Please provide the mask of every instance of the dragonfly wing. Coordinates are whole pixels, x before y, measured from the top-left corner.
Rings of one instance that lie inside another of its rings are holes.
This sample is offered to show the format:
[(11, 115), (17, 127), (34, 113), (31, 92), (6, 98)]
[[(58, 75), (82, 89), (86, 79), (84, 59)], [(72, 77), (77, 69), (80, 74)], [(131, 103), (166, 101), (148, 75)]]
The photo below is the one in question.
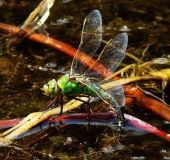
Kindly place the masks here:
[(120, 107), (123, 107), (125, 104), (125, 100), (124, 89), (122, 85), (117, 81), (111, 81), (114, 82), (114, 86), (113, 84), (111, 88), (106, 90), (106, 92), (113, 96), (116, 100)]
[[(96, 77), (100, 77), (103, 71), (103, 68), (99, 67), (102, 63), (108, 70), (108, 72), (104, 74), (107, 76), (109, 76), (112, 72), (116, 72), (115, 71), (124, 58), (125, 57), (125, 53), (128, 43), (128, 37), (126, 33), (121, 33), (111, 39), (106, 45), (98, 58), (92, 68), (89, 69), (86, 74), (87, 77), (91, 76)], [(96, 72), (96, 69), (98, 74), (94, 73)]]
[[(84, 21), (81, 37), (80, 45), (79, 46), (76, 54), (73, 60), (71, 68), (71, 74), (83, 74), (86, 69), (86, 66), (83, 64), (88, 64), (91, 59), (98, 49), (101, 43), (102, 37), (102, 21), (100, 12), (98, 10), (94, 10), (88, 14)], [(84, 53), (88, 54), (89, 57), (84, 59), (83, 54)]]
[(88, 87), (90, 87), (102, 100), (111, 105), (115, 107), (123, 107), (125, 104), (125, 99), (124, 90), (122, 86), (116, 81), (115, 82), (114, 87), (110, 89), (106, 90), (105, 91), (102, 87), (95, 83), (88, 81), (81, 81), (81, 83), (82, 83)]

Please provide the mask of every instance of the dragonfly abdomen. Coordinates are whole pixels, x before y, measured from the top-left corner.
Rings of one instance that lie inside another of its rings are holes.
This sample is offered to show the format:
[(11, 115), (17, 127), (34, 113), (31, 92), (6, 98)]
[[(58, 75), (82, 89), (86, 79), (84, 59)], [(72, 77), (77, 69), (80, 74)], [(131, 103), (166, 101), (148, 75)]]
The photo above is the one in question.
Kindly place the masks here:
[(88, 87), (83, 85), (84, 84), (78, 83), (68, 82), (63, 91), (64, 91), (65, 94), (72, 94), (79, 95), (80, 94), (92, 96), (97, 96), (97, 95), (92, 89)]
[(108, 93), (98, 85), (93, 83), (94, 84), (90, 84), (90, 86), (97, 94), (102, 100), (109, 104), (113, 106), (114, 107), (122, 107), (120, 106), (119, 105), (116, 100), (112, 95)]

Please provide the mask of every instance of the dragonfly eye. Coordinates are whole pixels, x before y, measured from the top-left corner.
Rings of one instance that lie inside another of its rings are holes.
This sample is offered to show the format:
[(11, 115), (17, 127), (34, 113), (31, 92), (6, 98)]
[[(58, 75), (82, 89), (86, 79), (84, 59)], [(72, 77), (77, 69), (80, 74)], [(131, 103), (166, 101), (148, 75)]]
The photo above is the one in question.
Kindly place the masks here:
[(52, 99), (58, 92), (58, 88), (57, 83), (55, 79), (50, 80), (47, 84), (44, 85), (42, 89), (45, 93), (45, 95), (50, 96)]
[(49, 96), (49, 86), (50, 85), (47, 84), (43, 85), (42, 91), (43, 90), (45, 95)]
[(46, 84), (42, 87), (45, 89), (49, 89), (49, 85), (47, 84)]
[(58, 90), (57, 83), (55, 79), (53, 79), (49, 81), (47, 85), (48, 85), (48, 90), (50, 97), (51, 97), (55, 96), (58, 92)]
[(50, 80), (48, 83), (50, 88), (55, 88), (56, 84), (56, 80), (54, 79)]

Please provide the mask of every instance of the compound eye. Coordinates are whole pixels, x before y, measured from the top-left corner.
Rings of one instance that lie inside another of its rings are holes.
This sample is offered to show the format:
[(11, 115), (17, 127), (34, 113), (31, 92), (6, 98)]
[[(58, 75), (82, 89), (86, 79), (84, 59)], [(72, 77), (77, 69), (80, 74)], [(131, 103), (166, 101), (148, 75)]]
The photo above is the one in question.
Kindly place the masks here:
[(57, 82), (53, 79), (52, 81), (51, 79), (51, 84), (50, 84), (52, 89), (55, 89), (56, 83)]
[(44, 89), (48, 90), (49, 89), (49, 85), (48, 84), (44, 84), (43, 87)]
[(57, 85), (57, 83), (55, 79), (50, 80), (47, 84), (46, 83), (43, 87), (43, 91), (45, 91), (45, 94), (51, 97), (51, 98), (55, 96), (58, 92)]

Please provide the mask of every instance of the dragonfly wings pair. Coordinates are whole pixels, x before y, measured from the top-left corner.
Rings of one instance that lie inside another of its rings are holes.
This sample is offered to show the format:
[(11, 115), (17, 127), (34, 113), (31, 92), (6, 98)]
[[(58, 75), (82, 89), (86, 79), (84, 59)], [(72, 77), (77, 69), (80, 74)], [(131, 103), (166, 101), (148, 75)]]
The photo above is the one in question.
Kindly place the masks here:
[[(98, 49), (101, 43), (102, 39), (102, 20), (100, 12), (97, 10), (93, 10), (95, 11), (90, 12), (84, 21), (81, 38), (81, 41), (79, 47), (75, 56), (72, 63), (71, 71), (70, 75), (75, 77), (78, 76), (82, 75), (83, 79), (80, 79), (80, 82), (89, 87), (96, 92), (98, 96), (106, 102), (110, 104), (107, 97), (106, 99), (103, 94), (103, 92), (106, 92), (98, 85), (100, 85), (106, 81), (101, 80), (101, 78), (103, 74), (103, 67), (101, 67), (101, 63), (106, 69), (104, 75), (108, 76), (114, 72), (125, 57), (125, 53), (127, 46), (128, 42), (128, 38), (126, 33), (121, 33), (119, 34), (115, 37), (110, 40), (106, 45), (96, 61), (87, 69), (86, 64), (90, 63), (92, 58)], [(115, 87), (111, 88), (112, 89), (107, 90), (108, 95), (114, 98), (115, 99), (115, 103), (110, 105), (114, 105), (114, 107), (120, 107), (124, 106), (125, 102), (124, 90), (122, 86), (116, 82), (114, 83), (116, 83)], [(83, 53), (87, 53), (88, 57), (84, 58)]]

